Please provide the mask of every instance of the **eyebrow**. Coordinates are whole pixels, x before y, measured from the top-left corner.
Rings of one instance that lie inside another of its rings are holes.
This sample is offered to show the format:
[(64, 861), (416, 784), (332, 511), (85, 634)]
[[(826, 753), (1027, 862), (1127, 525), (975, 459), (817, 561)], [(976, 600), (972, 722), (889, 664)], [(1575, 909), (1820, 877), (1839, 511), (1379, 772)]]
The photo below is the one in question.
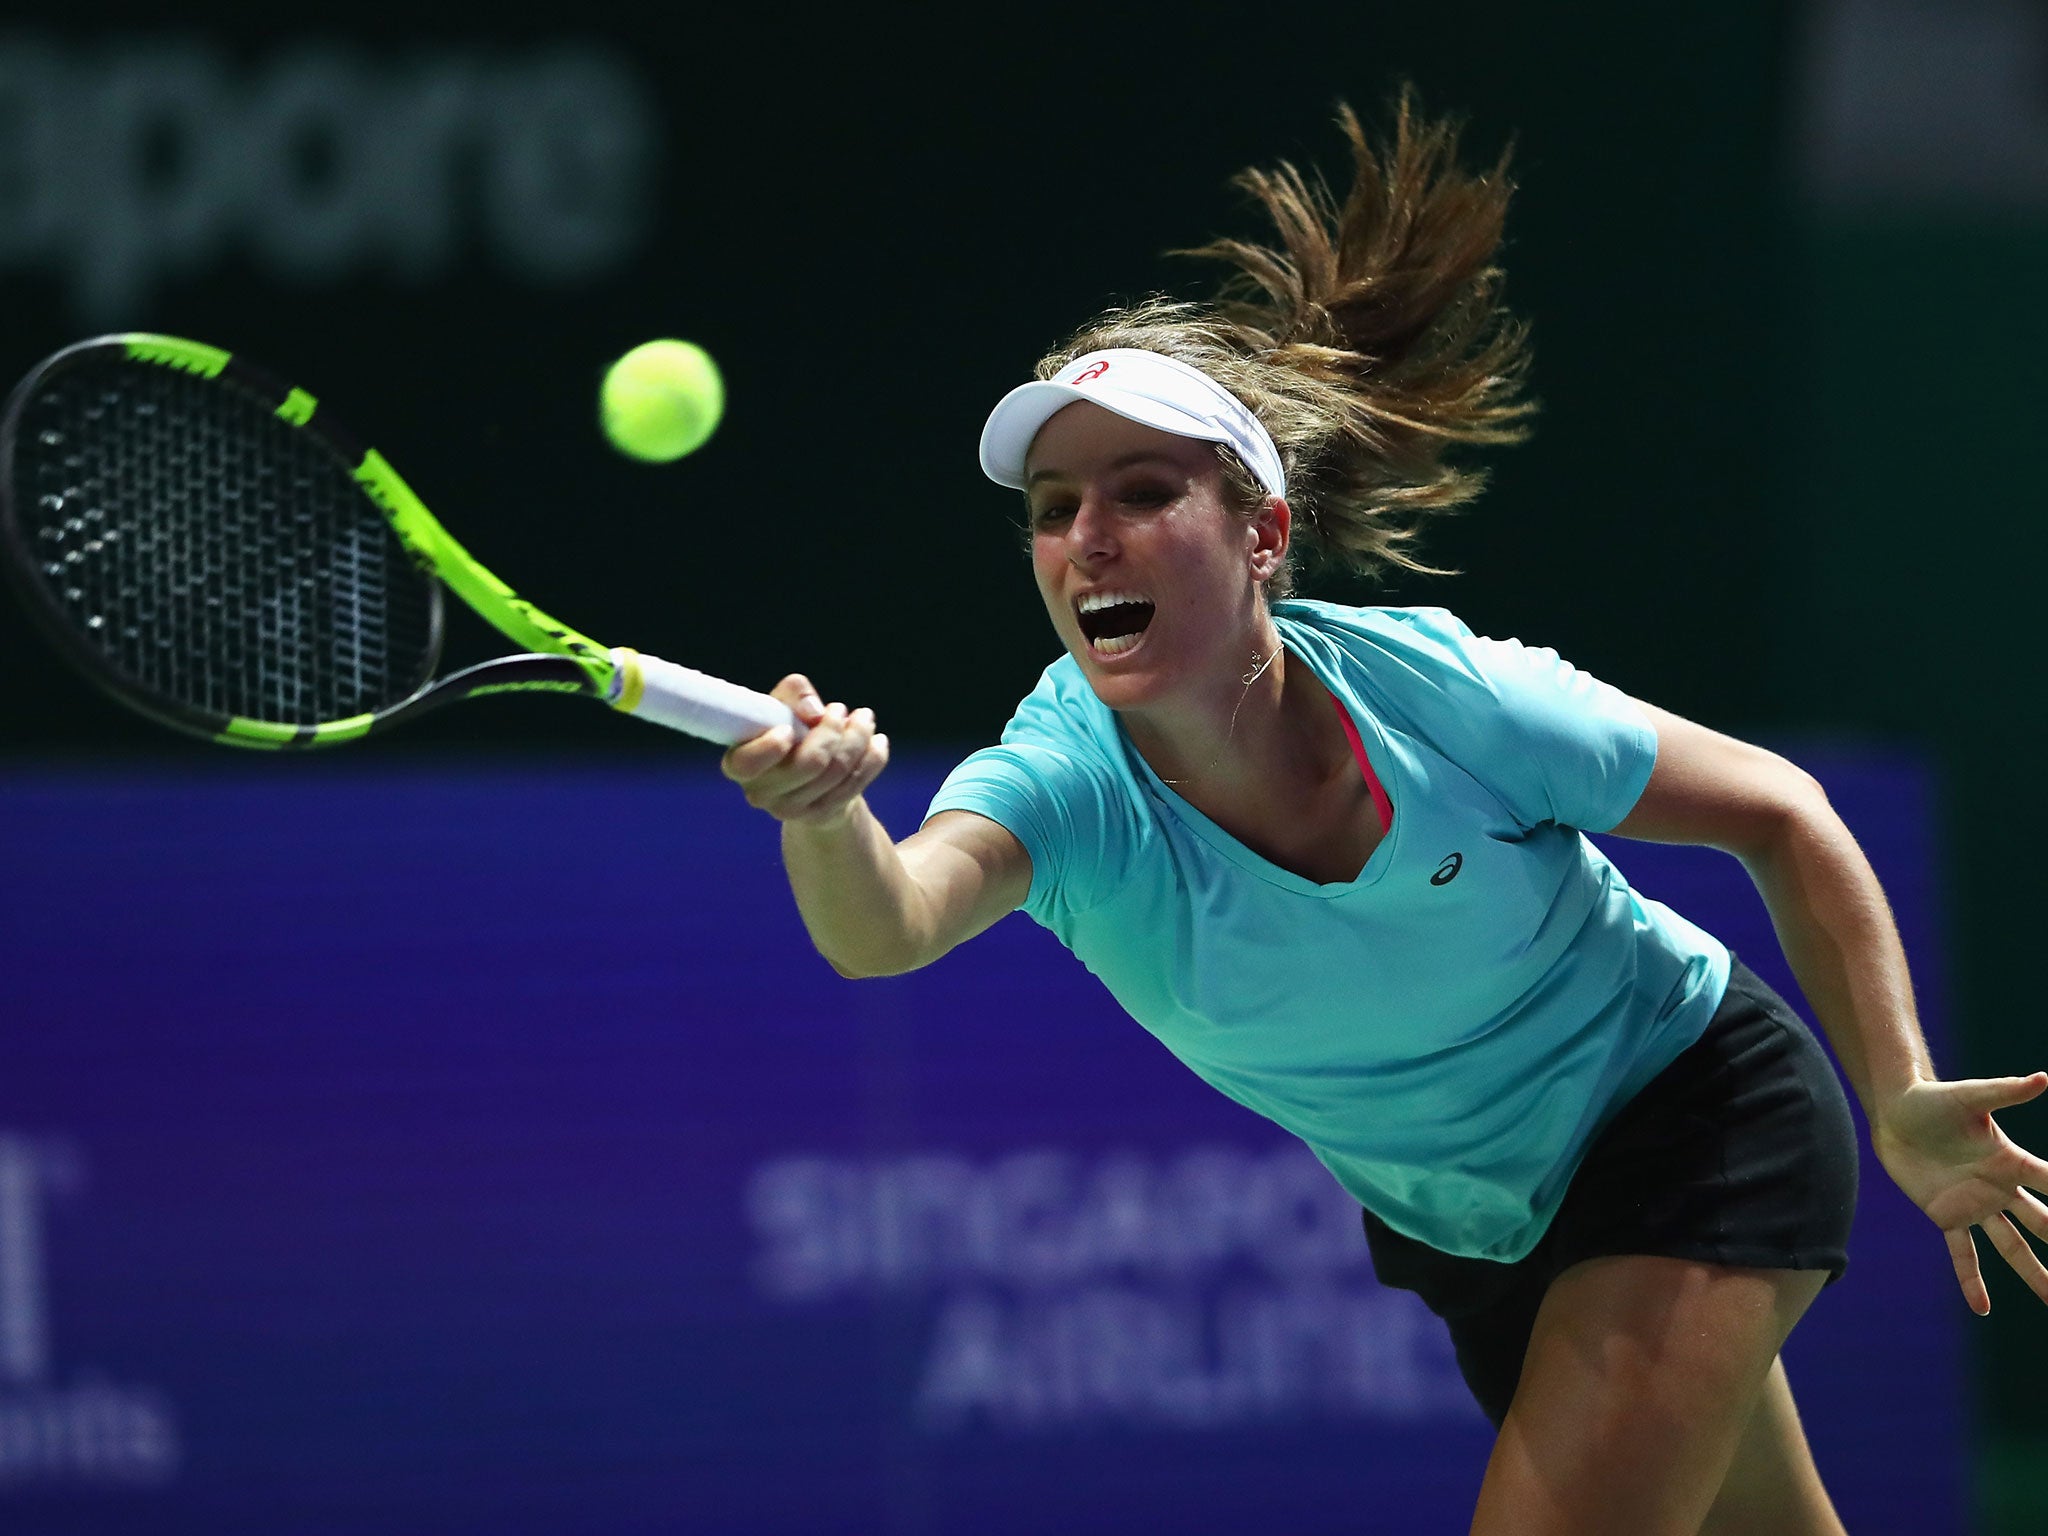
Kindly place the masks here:
[[(1116, 472), (1140, 463), (1155, 462), (1174, 469), (1181, 469), (1181, 465), (1169, 455), (1155, 450), (1141, 450), (1125, 455), (1111, 462), (1106, 468), (1109, 472)], [(1044, 469), (1028, 475), (1025, 487), (1027, 491), (1048, 479), (1070, 478), (1057, 469)]]

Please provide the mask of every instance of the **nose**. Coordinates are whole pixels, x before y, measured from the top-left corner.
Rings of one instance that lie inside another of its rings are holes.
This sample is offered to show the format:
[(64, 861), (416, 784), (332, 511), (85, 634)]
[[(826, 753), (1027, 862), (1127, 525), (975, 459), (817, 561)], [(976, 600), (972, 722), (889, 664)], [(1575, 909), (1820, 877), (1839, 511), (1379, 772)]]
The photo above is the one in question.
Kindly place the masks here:
[(1113, 521), (1105, 504), (1091, 492), (1083, 497), (1068, 527), (1067, 554), (1070, 562), (1080, 569), (1087, 569), (1115, 556), (1118, 547)]

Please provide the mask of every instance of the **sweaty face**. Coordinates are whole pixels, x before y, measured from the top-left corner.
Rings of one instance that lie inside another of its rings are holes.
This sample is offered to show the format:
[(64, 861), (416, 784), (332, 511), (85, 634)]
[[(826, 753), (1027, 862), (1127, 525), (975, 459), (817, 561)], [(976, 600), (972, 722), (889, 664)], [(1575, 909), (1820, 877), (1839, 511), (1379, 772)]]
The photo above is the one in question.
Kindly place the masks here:
[(1161, 701), (1179, 687), (1232, 667), (1240, 672), (1263, 613), (1255, 572), (1262, 543), (1257, 527), (1229, 511), (1219, 460), (1211, 444), (1151, 429), (1084, 401), (1057, 412), (1040, 431), (1027, 458), (1027, 490), (1035, 577), (1054, 628), (1106, 705), (1131, 709)]

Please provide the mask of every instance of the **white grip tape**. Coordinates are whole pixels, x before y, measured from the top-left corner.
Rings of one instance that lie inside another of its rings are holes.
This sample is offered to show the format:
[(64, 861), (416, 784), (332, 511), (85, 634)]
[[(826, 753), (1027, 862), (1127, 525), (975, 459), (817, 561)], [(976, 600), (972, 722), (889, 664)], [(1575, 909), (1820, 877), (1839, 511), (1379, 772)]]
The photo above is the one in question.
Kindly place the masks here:
[(796, 724), (792, 711), (775, 699), (708, 674), (628, 649), (616, 648), (609, 653), (617, 666), (610, 702), (616, 708), (646, 720), (727, 746), (748, 739), (775, 727)]

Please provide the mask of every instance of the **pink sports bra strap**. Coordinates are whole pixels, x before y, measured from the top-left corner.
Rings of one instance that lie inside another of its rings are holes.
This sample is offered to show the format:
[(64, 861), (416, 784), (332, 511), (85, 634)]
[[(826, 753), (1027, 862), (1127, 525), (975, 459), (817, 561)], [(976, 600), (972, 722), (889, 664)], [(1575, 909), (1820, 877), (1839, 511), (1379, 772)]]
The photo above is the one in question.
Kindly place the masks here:
[(1360, 734), (1354, 722), (1340, 700), (1332, 693), (1331, 699), (1369, 791), (1383, 834), (1391, 829), (1392, 809), (1390, 801), (1374, 772), (1364, 748)]

